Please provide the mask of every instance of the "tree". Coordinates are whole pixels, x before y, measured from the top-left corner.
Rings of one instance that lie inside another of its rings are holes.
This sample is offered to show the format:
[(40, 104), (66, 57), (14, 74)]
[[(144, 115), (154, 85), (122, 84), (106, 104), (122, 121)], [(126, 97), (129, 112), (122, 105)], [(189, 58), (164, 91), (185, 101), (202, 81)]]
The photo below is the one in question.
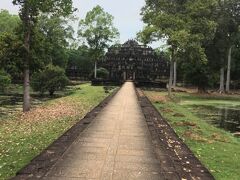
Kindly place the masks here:
[[(209, 84), (209, 82), (211, 75), (209, 69), (209, 62), (207, 56), (205, 47), (210, 43), (211, 43), (215, 35), (217, 24), (214, 20), (213, 12), (214, 12), (216, 5), (216, 0), (195, 0), (193, 1), (189, 1), (185, 4), (186, 10), (186, 18), (188, 26), (189, 35), (187, 38), (187, 43), (184, 44), (182, 53), (181, 57), (185, 59), (183, 63), (189, 69), (185, 69), (186, 77), (190, 78), (191, 82), (198, 87), (198, 92), (205, 92), (206, 88)], [(192, 74), (192, 77), (187, 75)]]
[[(175, 75), (173, 74), (174, 70), (174, 63), (176, 67), (176, 60), (179, 55), (184, 54), (189, 57), (185, 59), (193, 60), (194, 57), (203, 62), (206, 61), (206, 56), (204, 52), (204, 44), (213, 38), (215, 30), (216, 25), (211, 18), (211, 11), (214, 6), (215, 2), (214, 0), (198, 0), (190, 1), (186, 0), (180, 1), (170, 0), (158, 0), (160, 1), (146, 0), (146, 6), (142, 10), (143, 20), (147, 25), (143, 32), (145, 40), (145, 41), (149, 41), (148, 39), (155, 41), (163, 38), (167, 38), (167, 43), (171, 52), (170, 74), (169, 83), (169, 95), (171, 95), (171, 91), (173, 80), (173, 78), (176, 83), (176, 70)], [(190, 56), (190, 54), (194, 54), (194, 56)], [(198, 63), (203, 64), (205, 63)]]
[(23, 67), (22, 58), (21, 58), (24, 52), (22, 45), (22, 42), (19, 36), (18, 36), (13, 33), (4, 33), (0, 34), (0, 67), (10, 75), (14, 81), (19, 80), (21, 79)]
[[(239, 10), (240, 2), (236, 0), (232, 0), (224, 1), (221, 0), (216, 3), (213, 17), (215, 22), (216, 22), (217, 26), (214, 38), (212, 42), (206, 46), (208, 56), (208, 60), (211, 61), (212, 66), (215, 70), (216, 66), (219, 76), (219, 93), (229, 92), (230, 88), (231, 62), (233, 49), (236, 44), (239, 40), (238, 41), (239, 31), (240, 15)], [(226, 78), (224, 77), (227, 69), (227, 74)]]
[(59, 66), (65, 69), (67, 67), (67, 63), (68, 59), (67, 49), (69, 46), (69, 41), (74, 38), (73, 37), (73, 33), (74, 33), (73, 27), (68, 24), (68, 23), (71, 19), (71, 17), (66, 17), (50, 16), (46, 14), (42, 14), (39, 18), (38, 22), (36, 26), (35, 34), (39, 36), (38, 39), (42, 39), (42, 42), (36, 44), (36, 46), (40, 46), (42, 47), (37, 47), (34, 49), (40, 49), (42, 52), (39, 53), (39, 50), (36, 53), (37, 58), (40, 55), (42, 59), (47, 59), (48, 63), (52, 63), (54, 65)]
[(30, 80), (30, 71), (31, 51), (32, 35), (38, 19), (39, 14), (42, 13), (49, 13), (53, 15), (66, 16), (72, 13), (73, 11), (72, 4), (72, 0), (57, 0), (59, 1), (53, 0), (13, 0), (13, 4), (15, 5), (19, 5), (20, 6), (19, 15), (23, 25), (24, 43), (25, 52), (24, 63), (24, 88), (23, 111), (25, 112), (30, 110), (30, 84), (29, 86)]
[(99, 78), (103, 79), (107, 79), (109, 76), (109, 71), (107, 69), (103, 68), (99, 68), (97, 71), (98, 75)]
[(232, 59), (231, 74), (231, 79), (235, 82), (233, 83), (234, 87), (235, 88), (240, 88), (240, 78), (239, 80), (240, 74), (240, 46), (238, 45), (236, 45), (233, 49), (232, 55)]
[(52, 65), (48, 65), (45, 69), (39, 72), (34, 74), (33, 76), (31, 85), (34, 91), (40, 92), (41, 96), (42, 95), (47, 91), (48, 91), (50, 96), (52, 96), (56, 90), (62, 90), (67, 85), (69, 81), (65, 74), (65, 70), (57, 66)]
[(13, 33), (15, 29), (19, 26), (20, 22), (20, 20), (18, 16), (17, 15), (13, 15), (11, 14), (6, 10), (0, 10), (0, 34), (5, 33)]
[(86, 42), (90, 50), (93, 59), (95, 63), (94, 78), (97, 78), (97, 62), (104, 54), (105, 49), (109, 47), (112, 42), (119, 36), (119, 32), (118, 31), (113, 25), (113, 16), (106, 12), (105, 12), (103, 8), (98, 5), (88, 12), (85, 18), (85, 19), (80, 20), (79, 25), (79, 29), (78, 34), (80, 38), (83, 38), (84, 42)]
[(169, 92), (169, 96), (171, 96), (172, 83), (173, 79), (173, 70), (174, 60), (177, 48), (177, 41), (174, 40), (174, 36), (179, 30), (183, 30), (184, 28), (185, 23), (183, 19), (179, 16), (180, 12), (179, 4), (177, 1), (175, 2), (164, 0), (157, 1), (147, 0), (146, 5), (142, 10), (143, 21), (147, 24), (142, 33), (139, 34), (144, 43), (159, 40), (163, 39), (161, 38), (166, 38), (168, 41), (168, 46), (169, 44), (171, 50), (170, 65), (170, 75), (168, 87)]
[[(182, 72), (184, 74), (183, 79), (184, 77), (185, 82), (189, 82), (193, 85), (196, 85), (198, 88), (198, 92), (200, 93), (204, 93), (206, 90), (206, 88), (209, 84), (210, 77), (211, 77), (209, 65), (206, 55), (203, 48), (196, 48), (199, 46), (189, 46), (190, 50), (186, 49), (186, 53), (183, 53), (182, 56), (181, 60)], [(188, 53), (190, 54), (185, 54)], [(184, 56), (184, 60), (183, 58)]]
[(21, 59), (20, 57), (22, 53), (21, 43), (21, 39), (20, 35), (16, 35), (18, 34), (20, 25), (21, 25), (19, 17), (15, 15), (10, 14), (7, 10), (0, 10), (0, 66), (3, 70), (4, 71), (10, 75), (12, 79), (16, 80), (17, 78), (18, 80), (21, 75)]
[(68, 67), (67, 69), (69, 70), (68, 75), (74, 77), (80, 77), (85, 79), (89, 79), (92, 73), (93, 68), (94, 66), (94, 62), (92, 61), (90, 52), (88, 47), (83, 45), (84, 46), (81, 46), (77, 49), (70, 49), (68, 52), (68, 57), (69, 55), (68, 62)]
[[(219, 1), (219, 4), (221, 12), (220, 19), (219, 28), (222, 28), (223, 33), (222, 31), (223, 38), (227, 39), (226, 40), (225, 42), (227, 45), (227, 53), (226, 51), (227, 57), (227, 68), (226, 87), (226, 92), (229, 93), (230, 89), (230, 82), (231, 66), (232, 54), (232, 50), (234, 46), (237, 42), (236, 40), (239, 40), (239, 34), (240, 18), (240, 14), (239, 10), (240, 2), (237, 0), (230, 0), (228, 1)], [(220, 91), (224, 91), (224, 82), (223, 84), (221, 80), (221, 86)], [(223, 66), (221, 72), (221, 77), (224, 77), (224, 73)], [(222, 24), (222, 20), (223, 22), (225, 24)], [(225, 78), (220, 78), (223, 79)]]
[(0, 91), (4, 91), (5, 90), (7, 86), (9, 86), (11, 82), (11, 78), (9, 74), (7, 74), (4, 70), (0, 70)]

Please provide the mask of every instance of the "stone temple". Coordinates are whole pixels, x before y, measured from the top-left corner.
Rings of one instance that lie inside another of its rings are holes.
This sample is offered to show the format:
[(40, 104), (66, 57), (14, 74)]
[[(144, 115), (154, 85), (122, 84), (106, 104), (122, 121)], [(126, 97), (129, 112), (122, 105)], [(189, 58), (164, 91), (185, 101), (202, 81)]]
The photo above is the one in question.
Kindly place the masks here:
[(121, 45), (109, 48), (105, 56), (99, 65), (105, 68), (109, 71), (109, 80), (114, 81), (119, 81), (123, 82), (127, 80), (131, 80), (137, 82), (154, 82), (165, 79), (169, 76), (169, 65), (162, 55), (158, 54), (150, 47), (144, 46), (145, 45), (140, 45), (137, 41), (133, 40), (128, 40), (127, 42)]

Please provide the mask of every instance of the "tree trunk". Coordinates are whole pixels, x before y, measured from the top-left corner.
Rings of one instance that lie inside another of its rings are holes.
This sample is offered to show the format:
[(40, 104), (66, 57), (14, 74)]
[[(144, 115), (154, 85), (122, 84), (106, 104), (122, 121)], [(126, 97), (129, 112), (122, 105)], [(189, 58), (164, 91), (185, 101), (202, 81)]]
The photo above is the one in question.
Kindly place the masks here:
[(30, 59), (30, 32), (31, 34), (30, 27), (30, 22), (26, 22), (26, 27), (24, 35), (24, 46), (26, 51), (26, 55), (24, 63), (24, 89), (23, 106), (23, 112), (26, 112), (30, 110), (30, 71), (29, 67)]
[(198, 88), (198, 93), (202, 94), (206, 93), (206, 87), (201, 85), (199, 85)]
[(97, 61), (95, 61), (94, 76), (94, 79), (98, 78), (97, 77)]
[(172, 93), (172, 89), (173, 75), (173, 70), (174, 66), (173, 68), (174, 64), (174, 50), (172, 50), (172, 53), (170, 61), (170, 75), (168, 87), (168, 96), (171, 97)]
[(30, 110), (30, 87), (29, 68), (25, 68), (24, 73), (24, 96), (23, 101), (24, 99), (23, 104), (23, 112), (26, 112)]
[(220, 70), (220, 87), (219, 91), (220, 93), (224, 93), (225, 90), (224, 85), (224, 68), (223, 66)]
[(228, 62), (227, 73), (226, 88), (226, 92), (229, 93), (230, 92), (230, 88), (231, 74), (231, 60), (232, 46), (229, 48), (228, 58)]
[(173, 74), (174, 72), (173, 83), (173, 88), (177, 87), (176, 86), (177, 76), (177, 63), (175, 59), (174, 64), (174, 70)]

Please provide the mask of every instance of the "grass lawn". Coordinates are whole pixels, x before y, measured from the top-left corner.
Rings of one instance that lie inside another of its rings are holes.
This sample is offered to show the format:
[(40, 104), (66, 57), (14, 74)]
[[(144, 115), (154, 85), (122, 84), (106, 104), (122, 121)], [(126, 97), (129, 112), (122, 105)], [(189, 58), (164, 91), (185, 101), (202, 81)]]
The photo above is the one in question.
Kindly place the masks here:
[[(30, 160), (38, 154), (73, 125), (95, 106), (101, 102), (112, 90), (107, 94), (102, 86), (90, 86), (90, 84), (84, 84), (72, 87), (68, 90), (64, 96), (53, 99), (45, 99), (39, 103), (35, 103), (34, 108), (28, 113), (24, 114), (17, 110), (6, 114), (0, 114), (0, 179), (6, 179), (12, 176), (14, 176), (17, 171), (30, 162)], [(13, 105), (4, 105), (5, 110), (11, 109), (17, 106), (18, 110), (21, 103), (18, 103)], [(0, 98), (0, 102), (4, 100), (3, 94)], [(4, 112), (2, 108), (1, 112)]]
[(177, 133), (184, 141), (202, 162), (212, 173), (216, 179), (221, 180), (239, 180), (240, 176), (240, 139), (233, 136), (231, 133), (224, 130), (216, 127), (208, 123), (195, 113), (195, 109), (196, 105), (206, 105), (215, 107), (223, 105), (228, 106), (240, 107), (240, 96), (228, 96), (206, 95), (202, 95), (183, 93), (175, 93), (172, 99), (167, 98), (167, 92), (146, 91), (146, 89), (145, 93), (161, 113), (168, 121)]

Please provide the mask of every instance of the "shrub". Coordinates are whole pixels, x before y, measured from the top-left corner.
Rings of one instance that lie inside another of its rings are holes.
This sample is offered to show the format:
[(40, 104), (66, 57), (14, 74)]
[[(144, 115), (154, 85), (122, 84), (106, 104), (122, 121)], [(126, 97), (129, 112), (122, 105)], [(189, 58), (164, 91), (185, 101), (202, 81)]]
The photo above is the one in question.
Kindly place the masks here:
[(99, 68), (97, 71), (97, 77), (101, 79), (108, 79), (109, 75), (109, 71), (107, 69), (103, 68)]
[(64, 89), (68, 83), (69, 81), (65, 73), (64, 69), (61, 68), (57, 66), (49, 65), (44, 70), (34, 74), (32, 78), (32, 83), (31, 85), (34, 91), (38, 92), (42, 95), (47, 91), (48, 91), (50, 96), (52, 96), (53, 95), (55, 91)]
[(6, 88), (7, 87), (9, 86), (11, 82), (11, 78), (10, 75), (3, 70), (0, 70), (0, 91), (4, 91)]

